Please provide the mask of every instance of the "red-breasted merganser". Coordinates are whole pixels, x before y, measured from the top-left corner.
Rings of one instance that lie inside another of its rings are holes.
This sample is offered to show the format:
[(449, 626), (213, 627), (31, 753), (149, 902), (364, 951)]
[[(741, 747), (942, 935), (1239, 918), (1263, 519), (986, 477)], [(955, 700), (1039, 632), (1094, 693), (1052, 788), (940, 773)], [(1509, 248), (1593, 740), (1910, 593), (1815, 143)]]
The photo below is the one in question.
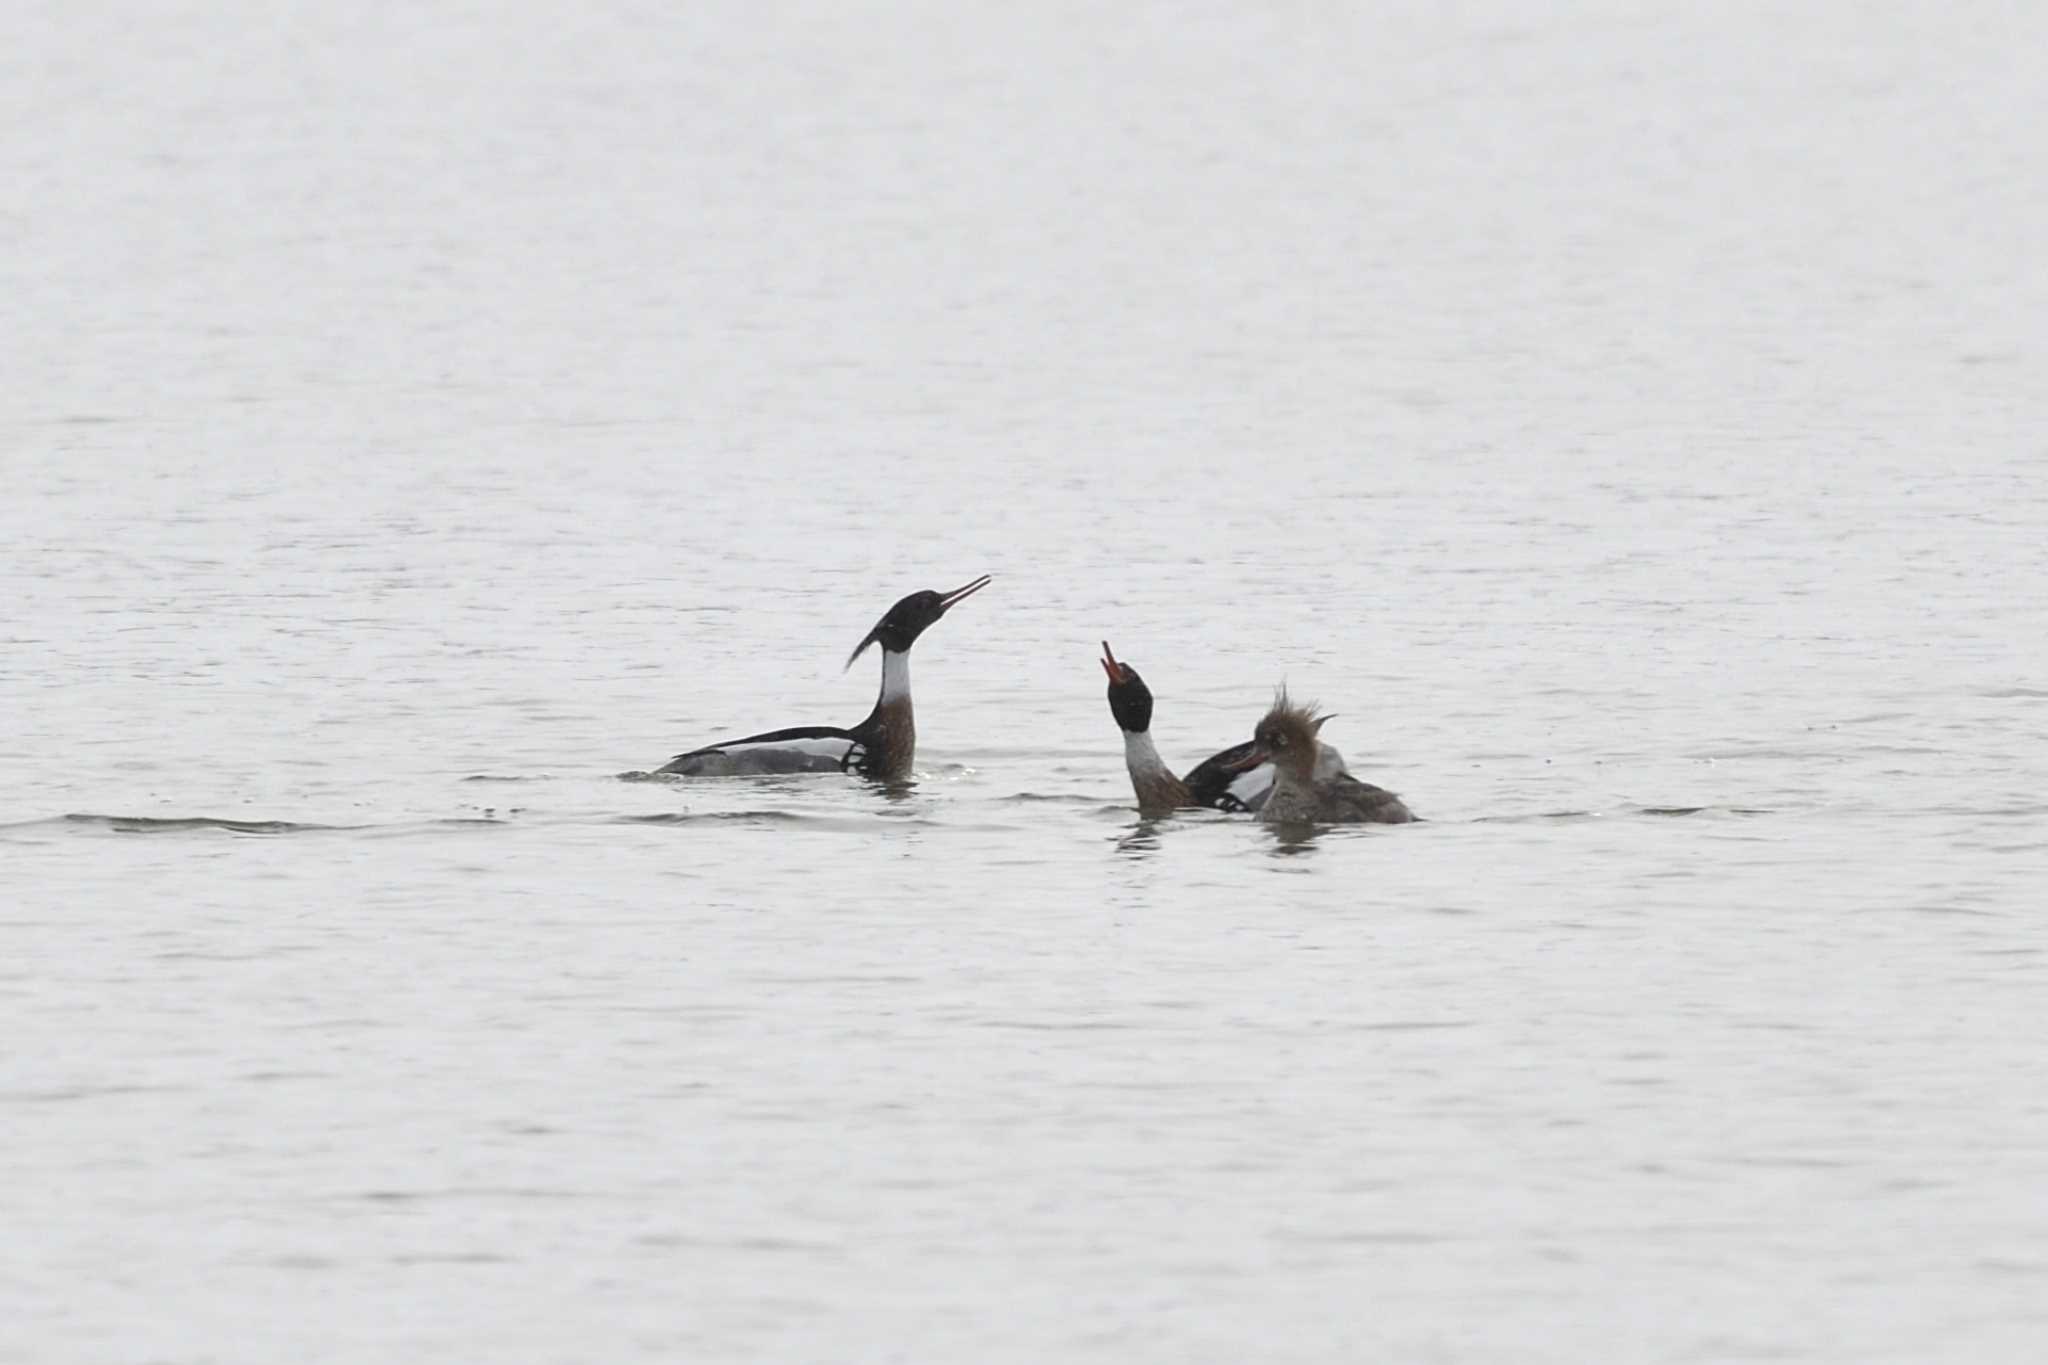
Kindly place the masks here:
[(1284, 687), (1254, 731), (1254, 752), (1242, 761), (1248, 765), (1269, 761), (1273, 771), (1270, 793), (1258, 813), (1261, 821), (1276, 824), (1336, 823), (1408, 823), (1416, 818), (1395, 794), (1357, 779), (1344, 769), (1341, 755), (1318, 739), (1320, 728), (1332, 717), (1318, 714), (1312, 704), (1292, 704)]
[(849, 656), (847, 668), (871, 645), (881, 646), (882, 676), (878, 698), (867, 718), (851, 729), (819, 726), (787, 728), (708, 746), (679, 755), (658, 769), (658, 773), (689, 776), (722, 776), (841, 771), (886, 781), (900, 780), (909, 774), (914, 758), (915, 732), (907, 659), (914, 641), (952, 607), (990, 583), (985, 574), (953, 592), (919, 591), (900, 600), (881, 618)]
[(1106, 640), (1101, 662), (1109, 681), (1107, 691), (1110, 710), (1124, 736), (1126, 763), (1142, 817), (1153, 820), (1180, 808), (1207, 807), (1236, 812), (1256, 810), (1265, 802), (1273, 777), (1272, 765), (1254, 757), (1256, 741), (1240, 744), (1208, 758), (1183, 777), (1176, 777), (1159, 756), (1149, 732), (1154, 702), (1148, 687), (1134, 668), (1115, 659)]

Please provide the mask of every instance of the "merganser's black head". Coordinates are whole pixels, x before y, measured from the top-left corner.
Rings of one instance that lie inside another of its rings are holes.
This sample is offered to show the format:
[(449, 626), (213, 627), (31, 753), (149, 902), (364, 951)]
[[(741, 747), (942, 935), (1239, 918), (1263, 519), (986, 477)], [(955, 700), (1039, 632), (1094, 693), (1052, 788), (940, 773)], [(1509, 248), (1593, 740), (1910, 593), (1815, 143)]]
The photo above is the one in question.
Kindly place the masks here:
[(1115, 660), (1108, 644), (1104, 640), (1102, 665), (1109, 680), (1107, 695), (1113, 717), (1122, 730), (1132, 733), (1145, 733), (1149, 728), (1154, 704), (1152, 695), (1138, 672), (1126, 663)]
[(1294, 704), (1283, 686), (1277, 693), (1272, 707), (1257, 724), (1254, 734), (1255, 749), (1243, 766), (1250, 767), (1269, 760), (1279, 768), (1288, 769), (1307, 779), (1314, 772), (1319, 748), (1318, 733), (1331, 716), (1317, 713), (1314, 703)]
[(906, 596), (889, 609), (848, 657), (847, 668), (871, 645), (879, 643), (886, 652), (906, 653), (922, 632), (942, 617), (951, 607), (991, 582), (989, 575), (984, 575), (964, 586), (948, 593), (925, 590)]

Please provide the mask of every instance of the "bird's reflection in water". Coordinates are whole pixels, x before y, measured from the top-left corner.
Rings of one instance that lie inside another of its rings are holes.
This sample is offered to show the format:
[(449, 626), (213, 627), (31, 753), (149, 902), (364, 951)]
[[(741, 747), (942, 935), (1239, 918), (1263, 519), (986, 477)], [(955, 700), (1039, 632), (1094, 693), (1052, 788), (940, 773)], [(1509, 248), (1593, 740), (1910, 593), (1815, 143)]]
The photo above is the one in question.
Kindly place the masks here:
[(1119, 837), (1116, 842), (1119, 852), (1129, 855), (1144, 857), (1157, 852), (1160, 846), (1161, 822), (1142, 818), (1127, 832)]
[(1317, 840), (1324, 832), (1324, 827), (1313, 823), (1301, 822), (1287, 822), (1265, 825), (1273, 840), (1273, 846), (1269, 852), (1274, 856), (1296, 856), (1313, 852)]
[(913, 776), (885, 781), (873, 781), (868, 785), (886, 802), (897, 805), (907, 803), (914, 799), (917, 793), (918, 783)]
[[(1318, 841), (1331, 827), (1314, 823), (1261, 824), (1262, 831), (1273, 841), (1268, 851), (1273, 856), (1295, 856), (1313, 852)], [(1169, 820), (1140, 820), (1115, 840), (1118, 852), (1142, 857), (1152, 855), (1160, 849), (1163, 835), (1171, 828), (1188, 828), (1188, 823)], [(1226, 818), (1211, 822), (1196, 823), (1236, 823)]]

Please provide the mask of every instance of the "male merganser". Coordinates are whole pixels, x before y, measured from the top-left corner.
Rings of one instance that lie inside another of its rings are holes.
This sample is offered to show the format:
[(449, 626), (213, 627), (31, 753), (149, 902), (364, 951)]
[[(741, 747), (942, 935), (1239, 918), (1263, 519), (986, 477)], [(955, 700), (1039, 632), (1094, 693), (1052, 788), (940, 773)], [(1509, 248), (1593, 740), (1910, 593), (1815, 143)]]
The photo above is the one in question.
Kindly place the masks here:
[(691, 776), (721, 776), (833, 771), (852, 772), (883, 781), (899, 780), (909, 774), (914, 756), (915, 733), (907, 656), (915, 640), (953, 606), (992, 581), (985, 575), (950, 593), (919, 591), (899, 600), (866, 635), (847, 660), (846, 669), (873, 643), (882, 649), (882, 676), (878, 700), (866, 719), (851, 729), (819, 726), (786, 728), (681, 753), (659, 769), (658, 773)]
[(1416, 819), (1397, 795), (1351, 776), (1332, 747), (1320, 742), (1317, 734), (1330, 716), (1317, 714), (1313, 705), (1293, 705), (1283, 687), (1255, 730), (1253, 753), (1242, 761), (1251, 764), (1269, 760), (1273, 771), (1271, 790), (1258, 815), (1263, 822), (1278, 824), (1333, 823), (1406, 823)]
[(1134, 667), (1116, 660), (1105, 640), (1101, 662), (1109, 681), (1107, 692), (1110, 709), (1124, 736), (1126, 762), (1142, 818), (1153, 819), (1185, 807), (1207, 807), (1236, 812), (1256, 810), (1265, 802), (1273, 778), (1272, 765), (1253, 757), (1257, 742), (1242, 743), (1208, 758), (1183, 777), (1176, 777), (1160, 757), (1149, 733), (1154, 697)]

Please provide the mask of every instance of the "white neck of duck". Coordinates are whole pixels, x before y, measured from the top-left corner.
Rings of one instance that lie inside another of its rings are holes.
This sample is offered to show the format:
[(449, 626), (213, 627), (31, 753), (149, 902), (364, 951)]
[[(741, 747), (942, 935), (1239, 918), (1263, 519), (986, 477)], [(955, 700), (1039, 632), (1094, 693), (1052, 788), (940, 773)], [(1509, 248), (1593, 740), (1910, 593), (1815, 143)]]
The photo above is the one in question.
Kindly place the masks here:
[(883, 654), (883, 669), (878, 703), (882, 705), (897, 703), (908, 705), (910, 697), (909, 657), (907, 653), (900, 653), (884, 649)]
[(1123, 731), (1126, 764), (1142, 814), (1148, 816), (1165, 812), (1192, 803), (1184, 783), (1162, 762), (1149, 732)]
[(872, 753), (864, 767), (868, 775), (892, 780), (908, 776), (914, 761), (915, 727), (910, 688), (908, 655), (884, 649), (882, 679), (876, 705), (866, 724)]

